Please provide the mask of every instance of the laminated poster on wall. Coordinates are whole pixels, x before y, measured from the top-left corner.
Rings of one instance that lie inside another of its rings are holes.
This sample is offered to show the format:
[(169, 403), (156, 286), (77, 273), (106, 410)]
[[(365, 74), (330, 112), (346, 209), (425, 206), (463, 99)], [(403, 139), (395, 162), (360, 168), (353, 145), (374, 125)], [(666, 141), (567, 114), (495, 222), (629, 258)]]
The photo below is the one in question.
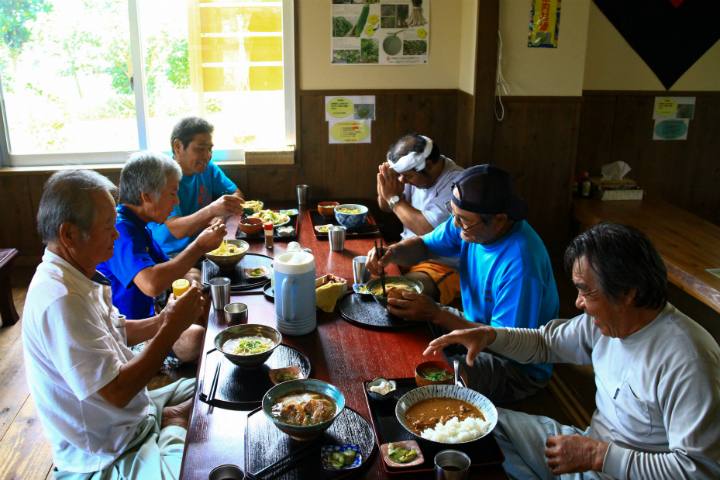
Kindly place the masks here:
[(428, 63), (430, 32), (430, 0), (329, 0), (331, 4), (331, 19), (332, 23), (331, 36), (331, 64), (336, 65), (415, 65)]
[(375, 117), (375, 96), (349, 96), (345, 97), (325, 96), (325, 102), (326, 120), (329, 126), (329, 144), (353, 143), (371, 143), (371, 124)]
[(686, 140), (690, 121), (694, 117), (695, 103), (696, 97), (655, 97), (653, 112), (653, 117), (655, 121), (653, 136), (653, 140)]
[(557, 48), (558, 42), (559, 29), (561, 9), (561, 0), (531, 0), (530, 27), (528, 41), (528, 47), (553, 48)]

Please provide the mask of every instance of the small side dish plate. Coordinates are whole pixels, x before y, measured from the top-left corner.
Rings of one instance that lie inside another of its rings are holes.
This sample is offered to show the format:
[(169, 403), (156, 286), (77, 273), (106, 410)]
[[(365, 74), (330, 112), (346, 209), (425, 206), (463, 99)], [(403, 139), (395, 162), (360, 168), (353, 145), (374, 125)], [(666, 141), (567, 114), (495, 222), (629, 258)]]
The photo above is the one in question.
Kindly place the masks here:
[[(323, 468), (327, 470), (338, 471), (343, 471), (358, 468), (362, 463), (362, 455), (358, 445), (326, 445), (321, 448), (321, 460)], [(330, 463), (330, 457), (332, 453), (342, 453), (348, 449), (354, 450), (356, 454), (355, 458), (352, 464), (341, 468), (337, 468)]]
[[(257, 267), (253, 268), (248, 268), (244, 269), (245, 276), (249, 282), (263, 281), (269, 279), (270, 272), (268, 268), (264, 267)], [(261, 270), (264, 272), (260, 275), (254, 275), (251, 273), (257, 270)]]
[(372, 295), (371, 293), (367, 291), (366, 286), (366, 284), (354, 284), (353, 287), (354, 292), (360, 295)]
[(284, 214), (289, 216), (298, 215), (299, 211), (296, 209), (290, 209), (286, 210), (280, 210), (280, 213)]
[(283, 380), (282, 381), (277, 378), (278, 374), (292, 374), (298, 376), (295, 379), (304, 379), (305, 377), (302, 371), (297, 365), (276, 369), (269, 370), (269, 376), (271, 381), (275, 386), (285, 381), (289, 381), (294, 379)]
[[(407, 440), (403, 441), (398, 441), (384, 444), (380, 446), (381, 454), (383, 459), (388, 466), (395, 468), (408, 468), (423, 464), (425, 460), (422, 452), (417, 442), (413, 440)], [(397, 447), (407, 450), (415, 449), (418, 454), (414, 460), (410, 462), (402, 463), (394, 461), (390, 456), (388, 452), (388, 448), (391, 443)]]

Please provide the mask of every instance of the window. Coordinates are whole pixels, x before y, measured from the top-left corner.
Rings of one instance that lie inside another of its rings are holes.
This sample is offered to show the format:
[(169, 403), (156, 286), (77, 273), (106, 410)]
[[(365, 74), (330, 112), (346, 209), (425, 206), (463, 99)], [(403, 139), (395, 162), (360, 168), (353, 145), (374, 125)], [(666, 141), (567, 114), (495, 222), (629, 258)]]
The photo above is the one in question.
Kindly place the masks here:
[(214, 159), (241, 159), (244, 150), (279, 149), (295, 144), (294, 38), (293, 0), (185, 0), (17, 0), (0, 4), (0, 66), (3, 104), (0, 148), (5, 166), (54, 165), (73, 163), (124, 163), (130, 152), (145, 148), (169, 152), (171, 128), (181, 117), (199, 114), (214, 124)]

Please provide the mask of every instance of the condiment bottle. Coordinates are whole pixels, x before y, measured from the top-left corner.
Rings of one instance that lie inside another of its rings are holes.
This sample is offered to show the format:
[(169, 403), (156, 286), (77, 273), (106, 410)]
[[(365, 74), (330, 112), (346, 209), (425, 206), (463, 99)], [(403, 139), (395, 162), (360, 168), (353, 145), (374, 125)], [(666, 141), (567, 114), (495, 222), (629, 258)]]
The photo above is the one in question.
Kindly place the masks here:
[(589, 180), (589, 175), (586, 171), (583, 174), (583, 180), (581, 184), (581, 196), (584, 197), (590, 197), (591, 183)]
[(173, 282), (172, 285), (173, 294), (178, 297), (185, 293), (190, 287), (190, 282), (186, 279), (178, 279)]
[(273, 248), (273, 229), (274, 225), (272, 222), (268, 222), (264, 224), (265, 242), (265, 246), (268, 250)]

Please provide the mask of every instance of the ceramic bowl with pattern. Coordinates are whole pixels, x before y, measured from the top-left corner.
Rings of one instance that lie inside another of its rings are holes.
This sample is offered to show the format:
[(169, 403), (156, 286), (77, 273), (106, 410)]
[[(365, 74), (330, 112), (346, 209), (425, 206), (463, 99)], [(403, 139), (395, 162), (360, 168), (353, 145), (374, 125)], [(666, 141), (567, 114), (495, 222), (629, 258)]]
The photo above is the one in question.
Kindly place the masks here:
[[(334, 385), (315, 379), (299, 379), (281, 383), (270, 389), (265, 395), (262, 401), (262, 409), (267, 418), (280, 430), (296, 440), (310, 440), (317, 437), (331, 426), (335, 420), (345, 407), (345, 398), (342, 392)], [(311, 425), (294, 425), (278, 420), (272, 413), (272, 408), (277, 400), (294, 392), (320, 392), (335, 402), (336, 408), (333, 417), (323, 422)]]
[(486, 432), (482, 435), (466, 442), (456, 442), (459, 443), (470, 443), (478, 440), (488, 435), (497, 425), (498, 417), (497, 409), (491, 401), (483, 395), (476, 391), (461, 386), (449, 385), (432, 385), (418, 388), (410, 391), (399, 399), (395, 409), (395, 414), (398, 421), (410, 434), (417, 438), (440, 445), (447, 445), (451, 443), (439, 442), (423, 438), (415, 433), (407, 424), (405, 418), (408, 409), (419, 401), (432, 398), (453, 398), (465, 401), (473, 405), (479, 409), (490, 425)]
[[(230, 327), (218, 333), (215, 338), (214, 345), (228, 360), (244, 369), (255, 369), (267, 361), (274, 351), (282, 342), (282, 334), (277, 330), (268, 326), (257, 324), (243, 324)], [(244, 337), (252, 337), (254, 336), (260, 336), (271, 339), (274, 345), (271, 349), (265, 352), (256, 354), (246, 355), (235, 354), (224, 349), (227, 342), (233, 339)]]
[[(391, 284), (408, 286), (414, 289), (418, 293), (422, 293), (423, 289), (423, 285), (420, 281), (402, 276), (389, 276), (385, 275), (385, 281), (386, 287)], [(372, 296), (376, 302), (385, 308), (387, 308), (388, 302), (388, 298), (373, 293), (374, 290), (380, 289), (379, 292), (382, 293), (382, 286), (380, 276), (369, 281), (366, 285), (366, 289)]]
[[(339, 205), (334, 208), (335, 219), (343, 226), (346, 228), (356, 228), (361, 226), (367, 218), (368, 208), (362, 205), (352, 204), (342, 204), (344, 205)], [(354, 209), (359, 211), (359, 213), (342, 213), (341, 209)]]
[[(358, 468), (362, 463), (362, 455), (358, 445), (326, 445), (321, 448), (321, 462), (324, 469), (335, 471), (343, 471)], [(330, 461), (330, 456), (334, 453), (342, 453), (347, 450), (351, 450), (355, 451), (355, 456), (352, 464), (341, 467), (340, 468), (333, 465)]]

